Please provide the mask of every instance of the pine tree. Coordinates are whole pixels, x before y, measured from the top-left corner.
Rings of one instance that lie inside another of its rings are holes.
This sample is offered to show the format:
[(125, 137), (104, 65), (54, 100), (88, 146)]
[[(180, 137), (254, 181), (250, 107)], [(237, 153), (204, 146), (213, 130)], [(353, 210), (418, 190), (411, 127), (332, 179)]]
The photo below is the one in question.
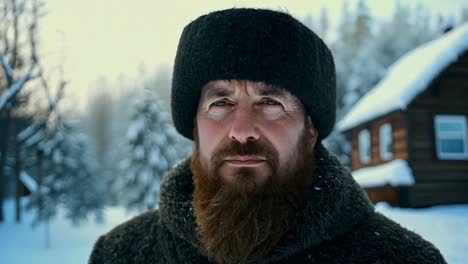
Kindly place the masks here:
[[(11, 128), (19, 126), (16, 124), (18, 115), (27, 100), (32, 89), (31, 85), (38, 76), (37, 71), (39, 67), (41, 57), (37, 48), (39, 46), (38, 37), (39, 22), (45, 4), (40, 0), (31, 1), (27, 0), (19, 0), (17, 1), (0, 1), (0, 224), (4, 219), (3, 211), (4, 191), (5, 187), (8, 182), (6, 177), (10, 175), (8, 161), (15, 158), (11, 155), (14, 141), (10, 139), (15, 138), (17, 131)], [(22, 117), (30, 118), (28, 115)]]
[(191, 148), (191, 143), (186, 140), (184, 142), (170, 122), (170, 116), (158, 103), (156, 96), (151, 91), (146, 91), (142, 98), (137, 101), (132, 109), (131, 124), (127, 131), (125, 142), (125, 147), (127, 150), (127, 156), (121, 161), (121, 174), (113, 184), (113, 191), (121, 194), (120, 198), (128, 209), (144, 210), (153, 208), (157, 206), (159, 190), (159, 185), (162, 178), (175, 164), (187, 156)]
[(319, 34), (324, 41), (327, 42), (328, 37), (328, 33), (330, 26), (329, 18), (328, 14), (327, 9), (326, 9), (322, 7), (320, 11), (319, 24)]
[(387, 68), (408, 51), (434, 38), (435, 32), (430, 27), (429, 16), (426, 11), (422, 6), (415, 9), (413, 14), (411, 9), (396, 2), (395, 11), (390, 21), (381, 23), (375, 40), (372, 45), (372, 49), (374, 49), (376, 58), (383, 68)]
[[(331, 47), (335, 59), (337, 90), (337, 120), (340, 120), (359, 99), (365, 93), (369, 86), (375, 82), (373, 72), (379, 68), (373, 60), (374, 58), (372, 51), (368, 46), (374, 38), (371, 26), (372, 20), (367, 7), (364, 1), (359, 1), (356, 13), (350, 13), (347, 2), (343, 2), (341, 21), (339, 22), (337, 38), (335, 42)], [(345, 164), (350, 164), (349, 155), (351, 148), (349, 141), (344, 134), (334, 131), (325, 141), (326, 146), (338, 155)]]
[(372, 20), (370, 16), (368, 8), (366, 4), (363, 0), (358, 1), (356, 15), (350, 29), (352, 33), (348, 38), (347, 48), (350, 52), (345, 55), (346, 62), (341, 62), (347, 64), (347, 75), (342, 77), (346, 78), (345, 87), (346, 92), (343, 96), (343, 104), (341, 113), (346, 112), (367, 92), (369, 88), (376, 83), (381, 74), (380, 67), (375, 61), (375, 55), (369, 45), (374, 39), (371, 28), (371, 24)]
[(461, 21), (462, 23), (467, 22), (468, 22), (468, 7), (464, 7), (461, 12)]
[(40, 129), (36, 132), (38, 138), (38, 142), (35, 146), (39, 157), (37, 161), (39, 170), (37, 174), (39, 186), (38, 190), (32, 194), (28, 206), (29, 209), (35, 208), (38, 212), (36, 222), (46, 222), (55, 216), (59, 209), (63, 209), (66, 216), (75, 223), (85, 220), (89, 215), (93, 214), (100, 220), (102, 216), (102, 211), (105, 201), (105, 196), (102, 194), (104, 190), (104, 183), (102, 179), (97, 173), (97, 164), (95, 160), (89, 152), (89, 144), (87, 139), (83, 134), (79, 132), (77, 126), (69, 123), (65, 124), (50, 125), (42, 124)]
[[(337, 77), (337, 120), (341, 119), (356, 103), (385, 76), (388, 67), (405, 53), (436, 36), (429, 26), (429, 17), (424, 8), (417, 8), (413, 14), (410, 9), (397, 3), (393, 17), (389, 22), (380, 22), (373, 20), (365, 3), (361, 0), (358, 4), (356, 14), (350, 14), (347, 5), (344, 3), (342, 19), (339, 25), (336, 42), (332, 46), (335, 61)], [(343, 134), (335, 131), (324, 141), (330, 149), (339, 155), (342, 160), (348, 164), (351, 149), (350, 144)]]
[(350, 42), (351, 48), (357, 50), (363, 47), (366, 43), (370, 41), (373, 37), (371, 26), (372, 20), (367, 4), (364, 0), (359, 0), (357, 5), (356, 16), (354, 20), (354, 26), (352, 27), (351, 44)]
[(102, 77), (95, 85), (97, 89), (95, 89), (96, 93), (88, 100), (89, 104), (87, 108), (88, 115), (86, 117), (86, 132), (92, 140), (92, 150), (95, 155), (98, 162), (98, 174), (104, 177), (110, 176), (110, 167), (112, 166), (111, 157), (112, 154), (111, 147), (115, 143), (111, 134), (111, 130), (114, 121), (112, 117), (112, 113), (114, 109), (114, 105), (113, 98), (106, 80)]

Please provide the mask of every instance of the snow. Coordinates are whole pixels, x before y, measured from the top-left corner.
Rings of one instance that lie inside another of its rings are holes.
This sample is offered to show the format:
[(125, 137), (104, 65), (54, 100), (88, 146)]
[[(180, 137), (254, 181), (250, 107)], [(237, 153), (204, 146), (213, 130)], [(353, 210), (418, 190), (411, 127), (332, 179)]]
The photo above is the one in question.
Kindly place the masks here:
[(33, 65), (30, 68), (28, 73), (21, 78), (16, 82), (12, 84), (4, 94), (0, 101), (0, 112), (4, 108), (11, 99), (23, 88), (26, 82), (36, 77), (31, 76), (31, 73)]
[(145, 152), (144, 147), (145, 146), (139, 145), (134, 148), (134, 150), (133, 157), (138, 160), (142, 160), (145, 156)]
[[(107, 221), (102, 224), (97, 224), (91, 221), (79, 226), (73, 226), (65, 220), (62, 214), (50, 222), (51, 248), (45, 248), (45, 225), (40, 225), (35, 228), (30, 227), (33, 216), (30, 212), (24, 214), (24, 222), (20, 224), (14, 224), (14, 203), (11, 199), (5, 202), (6, 222), (0, 225), (0, 255), (2, 264), (28, 264), (32, 263), (41, 264), (78, 264), (86, 263), (94, 243), (100, 235), (105, 233), (117, 225), (133, 217), (125, 213), (123, 209), (117, 208), (108, 208), (105, 213)], [(464, 264), (468, 258), (468, 205), (457, 205), (439, 206), (423, 209), (411, 209), (393, 208), (386, 204), (380, 203), (376, 205), (376, 210), (410, 230), (416, 232), (439, 248), (444, 257), (449, 264)], [(27, 201), (23, 200), (23, 204)]]
[[(14, 223), (14, 200), (7, 200), (4, 205), (6, 221), (0, 225), (0, 262), (3, 264), (28, 264), (32, 263), (41, 264), (80, 264), (87, 263), (89, 255), (95, 242), (100, 235), (105, 233), (115, 226), (133, 217), (127, 214), (122, 209), (112, 208), (105, 211), (106, 223), (98, 224), (92, 220), (79, 226), (73, 226), (69, 221), (65, 220), (63, 212), (59, 212), (59, 216), (50, 222), (50, 248), (46, 248), (46, 244), (45, 233), (46, 227), (43, 223), (35, 227), (30, 226), (35, 216), (30, 212), (23, 213), (23, 222), (19, 224)], [(25, 205), (27, 200), (23, 199), (21, 204)]]
[(45, 136), (44, 131), (42, 130), (38, 130), (40, 131), (36, 131), (32, 136), (28, 137), (25, 143), (25, 146), (28, 147), (35, 145), (44, 140)]
[(425, 90), (433, 79), (444, 69), (449, 65), (457, 60), (458, 56), (468, 49), (468, 22), (436, 39), (420, 46), (402, 57), (390, 67), (386, 76), (383, 80), (362, 98), (348, 113), (338, 124), (337, 127), (340, 131), (345, 131), (355, 127), (365, 122), (370, 121), (378, 117), (396, 110), (405, 109), (412, 100), (419, 94)]
[(132, 141), (136, 140), (139, 134), (141, 134), (145, 127), (145, 120), (143, 119), (139, 119), (132, 123), (132, 125), (128, 128), (127, 135), (127, 139), (131, 141)]
[(364, 168), (351, 172), (356, 181), (364, 188), (383, 186), (387, 185), (396, 186), (410, 186), (414, 185), (414, 178), (411, 170), (406, 160), (397, 159), (390, 162), (381, 165), (375, 166), (368, 168)]
[[(153, 91), (147, 88), (144, 95), (137, 97), (131, 109), (131, 122), (127, 129), (127, 134), (126, 139), (123, 143), (124, 152), (119, 159), (121, 164), (119, 171), (123, 177), (117, 177), (112, 180), (115, 187), (111, 190), (116, 193), (122, 203), (132, 210), (143, 210), (147, 208), (153, 208), (156, 204), (157, 194), (151, 190), (156, 190), (161, 178), (165, 175), (172, 165), (185, 158), (190, 152), (192, 144), (186, 144), (170, 122), (170, 115), (158, 103), (157, 94)], [(124, 187), (125, 191), (121, 191), (120, 187)]]
[(28, 174), (24, 171), (21, 171), (20, 175), (20, 179), (23, 183), (30, 191), (34, 193), (35, 192), (38, 190), (38, 186), (35, 180)]
[(160, 149), (151, 149), (149, 155), (148, 160), (149, 164), (153, 166), (157, 166), (159, 164), (160, 160), (164, 159), (161, 154), (159, 150)]
[(37, 128), (35, 124), (31, 124), (33, 125), (30, 125), (25, 129), (18, 134), (17, 136), (17, 140), (21, 142), (26, 140), (27, 138), (31, 137), (34, 132), (35, 134), (36, 128)]
[(422, 209), (410, 209), (394, 208), (384, 203), (377, 203), (376, 210), (408, 229), (415, 232), (435, 245), (441, 252), (448, 264), (458, 264), (467, 263), (468, 255), (468, 204), (460, 205), (452, 205), (438, 206)]
[(61, 163), (63, 160), (63, 156), (60, 150), (61, 149), (55, 149), (53, 152), (53, 161), (56, 163)]

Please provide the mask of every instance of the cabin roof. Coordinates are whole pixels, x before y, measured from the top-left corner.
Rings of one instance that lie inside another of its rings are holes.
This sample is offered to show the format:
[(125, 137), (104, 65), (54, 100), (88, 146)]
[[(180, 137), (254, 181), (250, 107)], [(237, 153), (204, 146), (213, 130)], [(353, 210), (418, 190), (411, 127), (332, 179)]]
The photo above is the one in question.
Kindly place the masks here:
[(427, 88), (432, 80), (442, 71), (457, 59), (464, 51), (468, 49), (468, 22), (434, 40), (422, 45), (407, 53), (394, 63), (389, 69), (385, 77), (359, 101), (337, 125), (338, 130), (343, 131), (349, 130), (365, 122), (370, 121), (380, 116), (387, 114), (396, 110), (404, 110), (413, 99)]
[(360, 169), (352, 172), (354, 179), (364, 188), (378, 187), (387, 185), (394, 186), (410, 186), (414, 185), (415, 181), (411, 170), (407, 162), (407, 161), (398, 159), (381, 165), (365, 168)]

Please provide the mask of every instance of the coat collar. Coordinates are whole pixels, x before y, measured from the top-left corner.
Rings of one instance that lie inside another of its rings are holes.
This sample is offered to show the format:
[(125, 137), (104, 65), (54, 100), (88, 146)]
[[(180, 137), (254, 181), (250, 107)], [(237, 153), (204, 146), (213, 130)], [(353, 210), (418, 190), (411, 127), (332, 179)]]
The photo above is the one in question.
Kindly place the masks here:
[[(292, 255), (306, 248), (313, 247), (323, 242), (328, 241), (349, 231), (355, 226), (367, 218), (374, 210), (363, 191), (353, 179), (348, 170), (340, 163), (336, 157), (325, 149), (322, 145), (318, 144), (315, 148), (315, 155), (317, 164), (311, 188), (306, 198), (306, 203), (302, 210), (298, 212), (295, 222), (286, 235), (284, 240), (267, 256), (258, 262), (268, 262), (281, 259), (287, 256)], [(193, 185), (189, 158), (172, 170), (162, 183), (159, 208), (162, 222), (170, 231), (181, 239), (188, 241), (196, 248), (200, 247), (199, 239), (195, 230), (195, 222), (192, 203)]]

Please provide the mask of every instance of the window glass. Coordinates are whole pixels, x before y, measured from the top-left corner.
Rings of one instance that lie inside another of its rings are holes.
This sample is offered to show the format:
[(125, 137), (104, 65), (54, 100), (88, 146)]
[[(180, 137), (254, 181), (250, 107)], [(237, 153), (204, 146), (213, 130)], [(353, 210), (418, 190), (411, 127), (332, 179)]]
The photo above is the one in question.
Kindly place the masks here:
[(439, 130), (443, 132), (462, 132), (463, 130), (463, 124), (458, 122), (456, 123), (452, 121), (446, 122), (448, 121), (441, 121), (439, 124)]
[(435, 136), (437, 156), (440, 159), (468, 159), (468, 141), (467, 124), (466, 117), (462, 115), (436, 115), (435, 118)]
[(393, 148), (392, 131), (392, 127), (391, 125), (387, 123), (388, 124), (383, 124), (379, 129), (379, 145), (380, 159), (383, 160), (391, 160), (393, 157)]
[(359, 158), (361, 162), (361, 163), (366, 164), (370, 162), (371, 160), (371, 147), (370, 134), (368, 128), (364, 130), (360, 131), (358, 136), (359, 152)]

